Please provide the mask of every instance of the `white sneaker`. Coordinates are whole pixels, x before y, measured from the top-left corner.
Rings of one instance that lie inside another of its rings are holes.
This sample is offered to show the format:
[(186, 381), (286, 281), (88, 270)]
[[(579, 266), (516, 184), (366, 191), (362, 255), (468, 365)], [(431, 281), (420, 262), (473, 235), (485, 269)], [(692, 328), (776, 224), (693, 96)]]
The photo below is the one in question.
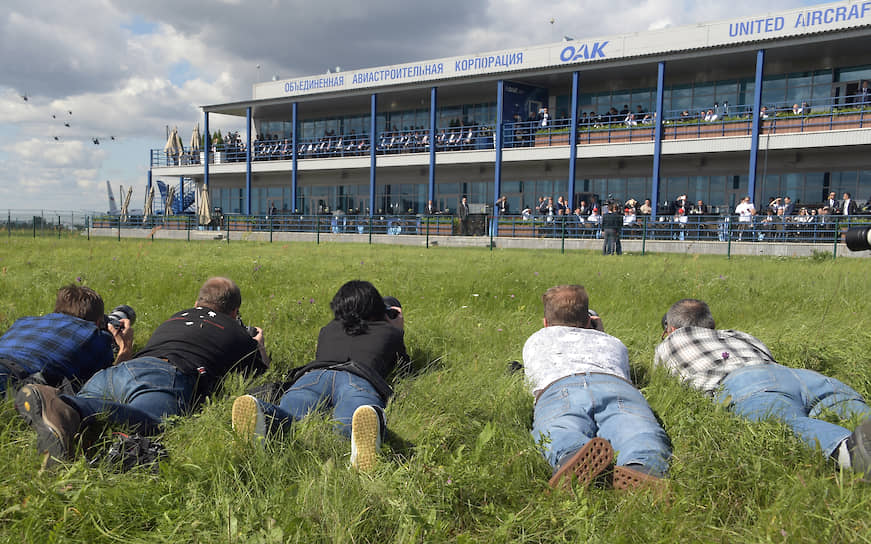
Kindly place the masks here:
[(381, 423), (380, 418), (375, 408), (368, 405), (357, 407), (352, 418), (351, 447), (351, 465), (361, 471), (368, 471), (374, 468), (381, 445)]
[(244, 395), (235, 399), (232, 409), (232, 427), (237, 434), (242, 438), (262, 443), (266, 437), (266, 433), (265, 416), (256, 399), (250, 395)]

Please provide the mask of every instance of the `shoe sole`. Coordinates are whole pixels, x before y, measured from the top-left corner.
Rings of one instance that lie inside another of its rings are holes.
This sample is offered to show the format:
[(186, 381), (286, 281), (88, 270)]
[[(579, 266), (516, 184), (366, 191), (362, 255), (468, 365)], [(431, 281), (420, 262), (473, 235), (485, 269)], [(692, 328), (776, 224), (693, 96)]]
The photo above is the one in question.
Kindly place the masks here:
[(38, 389), (29, 385), (25, 385), (18, 392), (15, 399), (16, 410), (37, 433), (37, 449), (40, 454), (47, 455), (42, 466), (46, 468), (69, 458), (69, 444), (64, 439), (62, 434), (51, 422), (46, 419), (44, 412), (44, 400)]
[(238, 398), (233, 402), (231, 420), (233, 430), (241, 437), (247, 440), (251, 440), (261, 442), (265, 439), (265, 425), (264, 416), (257, 403), (256, 399), (251, 396), (247, 395)]
[(661, 492), (664, 490), (665, 480), (624, 466), (616, 466), (613, 475), (613, 489), (631, 491), (646, 489), (651, 489)]
[(862, 474), (861, 480), (865, 482), (871, 482), (871, 418), (858, 426), (853, 433), (854, 444), (849, 453), (853, 470), (858, 473)]
[(571, 487), (572, 475), (576, 476), (579, 483), (584, 486), (589, 485), (594, 479), (608, 468), (614, 459), (614, 450), (608, 441), (602, 438), (597, 437), (590, 440), (557, 471), (548, 482), (550, 486), (556, 488), (567, 489)]
[(361, 471), (370, 471), (377, 463), (378, 441), (380, 430), (379, 418), (375, 410), (367, 405), (356, 409), (352, 418), (352, 454), (351, 465)]

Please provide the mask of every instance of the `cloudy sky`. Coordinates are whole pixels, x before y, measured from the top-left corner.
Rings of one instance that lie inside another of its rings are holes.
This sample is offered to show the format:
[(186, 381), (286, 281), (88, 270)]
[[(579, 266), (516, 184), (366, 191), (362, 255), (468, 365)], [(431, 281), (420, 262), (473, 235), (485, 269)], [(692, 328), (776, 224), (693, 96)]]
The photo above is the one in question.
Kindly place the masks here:
[[(319, 74), (337, 65), (347, 70), (554, 42), (566, 35), (583, 38), (755, 15), (817, 3), (809, 0), (733, 0), (728, 2), (704, 0), (523, 1), (519, 0), (362, 0), (229, 0), (217, 1), (187, 0), (4, 0), (0, 21), (0, 179), (0, 210), (107, 210), (105, 183), (135, 187), (131, 207), (141, 209), (151, 149), (164, 148), (166, 127), (177, 126), (186, 145), (195, 124), (203, 120), (199, 106), (249, 98), (254, 81)], [(210, 117), (211, 130), (242, 130), (244, 122), (220, 116)]]

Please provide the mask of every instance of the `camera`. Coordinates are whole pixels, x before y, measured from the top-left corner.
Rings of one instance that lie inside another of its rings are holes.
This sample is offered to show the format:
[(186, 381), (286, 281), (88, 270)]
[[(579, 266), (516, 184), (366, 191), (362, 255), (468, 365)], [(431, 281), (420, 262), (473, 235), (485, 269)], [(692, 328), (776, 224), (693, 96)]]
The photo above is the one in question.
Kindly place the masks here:
[(845, 241), (848, 248), (852, 251), (871, 250), (871, 226), (863, 226), (851, 228), (845, 233)]
[(246, 326), (242, 320), (241, 317), (237, 317), (237, 321), (240, 326), (245, 329), (249, 336), (254, 337), (258, 334), (257, 328), (253, 326)]
[(133, 308), (128, 305), (119, 305), (112, 310), (112, 312), (104, 317), (104, 327), (109, 324), (118, 330), (121, 330), (125, 327), (121, 320), (124, 319), (128, 319), (132, 325), (136, 319), (136, 314)]

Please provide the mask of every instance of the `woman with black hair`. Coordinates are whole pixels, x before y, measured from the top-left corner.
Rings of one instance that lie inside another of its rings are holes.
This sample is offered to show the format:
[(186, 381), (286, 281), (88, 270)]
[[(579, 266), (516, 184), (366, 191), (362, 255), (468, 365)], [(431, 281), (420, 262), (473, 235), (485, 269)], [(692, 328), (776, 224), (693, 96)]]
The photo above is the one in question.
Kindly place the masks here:
[(369, 470), (374, 466), (385, 427), (383, 410), (392, 391), (386, 380), (397, 364), (409, 361), (404, 342), (404, 322), (399, 301), (392, 297), (383, 298), (371, 283), (357, 280), (344, 283), (330, 303), (335, 318), (320, 330), (315, 361), (291, 372), (295, 378), (282, 396), (277, 406), (249, 395), (238, 397), (233, 403), (232, 424), (235, 431), (246, 438), (265, 439), (267, 431), (288, 427), (292, 421), (301, 419), (321, 405), (332, 410), (337, 433), (351, 438), (351, 464), (361, 470)]

